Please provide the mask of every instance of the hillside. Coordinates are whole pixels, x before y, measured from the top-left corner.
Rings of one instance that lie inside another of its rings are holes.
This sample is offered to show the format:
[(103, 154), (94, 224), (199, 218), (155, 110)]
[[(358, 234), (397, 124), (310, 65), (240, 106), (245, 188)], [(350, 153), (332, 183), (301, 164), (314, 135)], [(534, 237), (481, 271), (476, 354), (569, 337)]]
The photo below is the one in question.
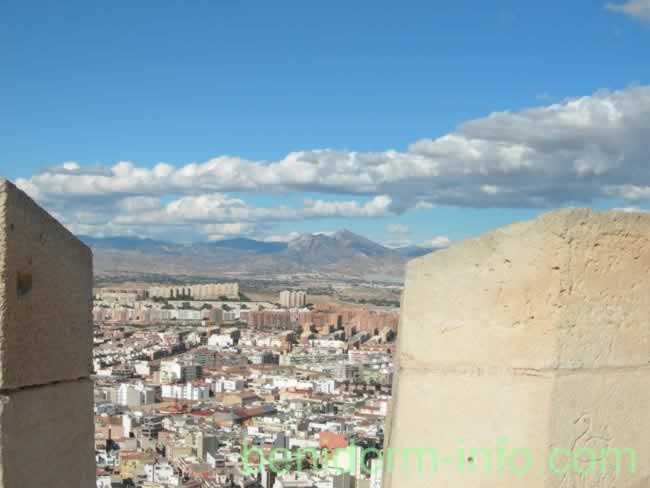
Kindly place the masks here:
[(332, 234), (303, 234), (287, 243), (269, 242), (243, 238), (188, 244), (179, 244), (157, 240), (128, 237), (99, 238), (80, 236), (93, 250), (95, 258), (95, 272), (102, 276), (147, 275), (182, 275), (210, 277), (214, 276), (252, 278), (270, 278), (295, 274), (313, 274), (339, 279), (359, 279), (398, 282), (402, 280), (404, 265), (408, 259), (431, 252), (431, 249), (414, 246), (400, 249), (392, 249), (347, 230), (342, 230)]

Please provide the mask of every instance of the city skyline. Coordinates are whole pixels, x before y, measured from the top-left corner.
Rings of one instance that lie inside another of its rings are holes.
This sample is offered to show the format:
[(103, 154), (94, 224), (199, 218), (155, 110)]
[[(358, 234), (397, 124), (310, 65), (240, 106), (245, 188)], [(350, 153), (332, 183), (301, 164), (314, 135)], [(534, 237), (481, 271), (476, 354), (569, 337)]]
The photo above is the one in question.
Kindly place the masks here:
[(100, 2), (5, 1), (0, 8), (0, 369), (0, 488), (429, 488), (433, 485), (499, 487), (647, 486), (649, 478), (650, 333), (647, 277), (650, 259), (650, 64), (644, 63), (650, 34), (650, 0), (611, 0), (456, 2), (361, 0), (250, 2), (151, 0)]

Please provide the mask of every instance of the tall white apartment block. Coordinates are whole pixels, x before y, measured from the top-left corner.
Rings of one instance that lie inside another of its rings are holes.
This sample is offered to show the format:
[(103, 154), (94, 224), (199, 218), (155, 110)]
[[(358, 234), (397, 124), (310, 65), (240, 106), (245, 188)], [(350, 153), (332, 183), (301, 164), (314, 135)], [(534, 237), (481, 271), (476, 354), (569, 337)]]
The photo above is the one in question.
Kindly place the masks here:
[(284, 308), (300, 308), (305, 306), (307, 298), (306, 292), (302, 291), (290, 290), (285, 290), (280, 293), (280, 305)]

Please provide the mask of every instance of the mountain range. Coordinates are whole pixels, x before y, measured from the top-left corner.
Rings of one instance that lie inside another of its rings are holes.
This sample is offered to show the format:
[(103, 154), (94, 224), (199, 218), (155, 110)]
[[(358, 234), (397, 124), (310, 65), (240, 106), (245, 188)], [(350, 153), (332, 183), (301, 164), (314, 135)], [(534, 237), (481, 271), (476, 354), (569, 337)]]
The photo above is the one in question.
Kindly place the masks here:
[(314, 274), (343, 279), (362, 279), (397, 282), (401, 281), (405, 264), (408, 259), (430, 253), (433, 249), (417, 246), (390, 248), (347, 230), (341, 230), (332, 234), (303, 234), (287, 242), (268, 242), (245, 238), (238, 238), (189, 244), (181, 244), (159, 240), (131, 237), (112, 237), (102, 238), (86, 236), (78, 237), (93, 249), (95, 270), (98, 275), (108, 276), (143, 275), (147, 274), (166, 275), (182, 275), (212, 277), (270, 278), (295, 274)]

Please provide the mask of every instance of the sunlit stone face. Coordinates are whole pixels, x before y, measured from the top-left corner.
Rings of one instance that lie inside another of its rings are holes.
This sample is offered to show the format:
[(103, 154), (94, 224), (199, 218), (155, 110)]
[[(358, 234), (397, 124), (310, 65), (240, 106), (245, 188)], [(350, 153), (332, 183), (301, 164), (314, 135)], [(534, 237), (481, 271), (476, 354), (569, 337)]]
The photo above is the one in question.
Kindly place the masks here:
[[(393, 468), (384, 470), (384, 487), (451, 487), (580, 487), (645, 487), (650, 475), (650, 465), (641, 461), (650, 457), (650, 414), (650, 323), (647, 319), (650, 308), (650, 216), (615, 212), (597, 213), (585, 210), (565, 210), (547, 214), (532, 222), (516, 224), (411, 262), (408, 269), (402, 309), (393, 404), (387, 427), (387, 446), (395, 457)], [(622, 458), (618, 474), (613, 466), (618, 455)], [(419, 470), (417, 456), (422, 456), (423, 467)]]

